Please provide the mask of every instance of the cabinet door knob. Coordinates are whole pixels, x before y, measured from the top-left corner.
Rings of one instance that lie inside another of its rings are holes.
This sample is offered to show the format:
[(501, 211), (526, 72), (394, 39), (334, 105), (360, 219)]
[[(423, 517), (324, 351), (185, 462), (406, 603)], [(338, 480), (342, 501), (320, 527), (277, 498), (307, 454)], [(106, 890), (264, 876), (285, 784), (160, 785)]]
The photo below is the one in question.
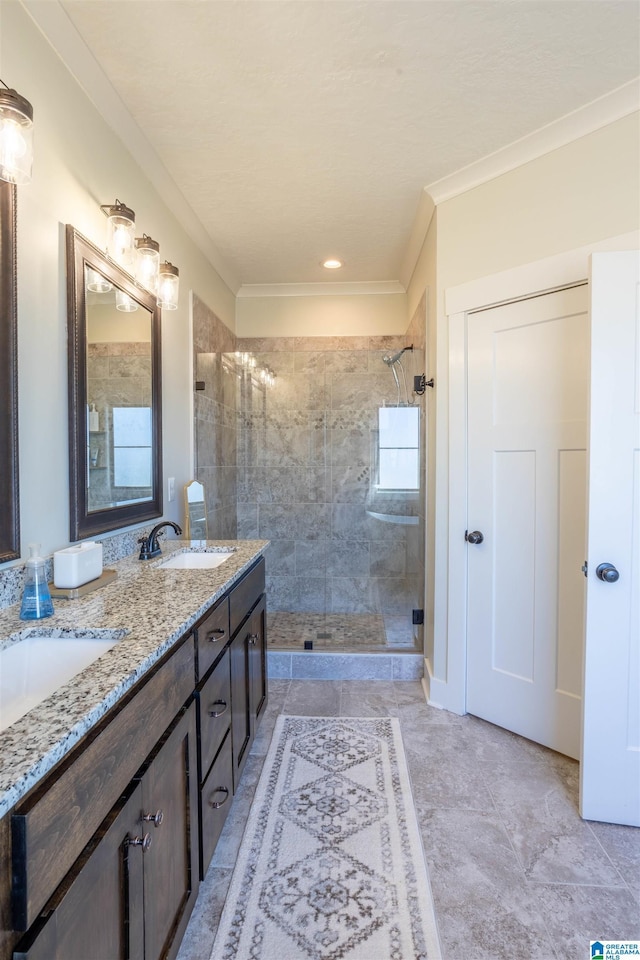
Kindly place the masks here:
[(160, 827), (163, 821), (163, 811), (159, 810), (154, 814), (144, 814), (141, 816), (141, 820), (144, 821), (152, 822), (156, 828)]
[(210, 808), (217, 809), (223, 806), (227, 801), (229, 797), (229, 789), (223, 786), (219, 786), (213, 791), (212, 796), (216, 794), (221, 792), (225, 794), (224, 799), (220, 801), (215, 801), (211, 798), (209, 801)]
[(126, 844), (130, 846), (142, 846), (142, 853), (146, 853), (150, 848), (152, 841), (150, 834), (146, 833), (141, 837), (133, 837), (129, 834), (126, 839)]
[[(208, 713), (209, 717), (214, 719), (219, 717), (223, 715), (228, 709), (228, 705), (226, 701), (220, 699), (213, 702), (209, 708)], [(221, 710), (215, 710), (215, 708), (218, 704), (224, 708)]]
[(215, 628), (207, 633), (206, 638), (209, 642), (214, 643), (219, 642), (222, 638), (226, 636), (226, 630), (222, 628)]
[(255, 634), (250, 634), (248, 638), (250, 644), (255, 645), (257, 645), (256, 644), (258, 640), (258, 635), (254, 633)]

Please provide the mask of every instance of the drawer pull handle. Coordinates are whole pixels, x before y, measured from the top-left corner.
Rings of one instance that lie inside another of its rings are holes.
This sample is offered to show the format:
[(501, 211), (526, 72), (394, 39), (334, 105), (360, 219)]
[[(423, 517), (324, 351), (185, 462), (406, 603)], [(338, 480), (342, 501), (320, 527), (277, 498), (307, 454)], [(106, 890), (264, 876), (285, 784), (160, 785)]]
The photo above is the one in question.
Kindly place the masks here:
[(226, 636), (227, 631), (222, 628), (217, 628), (212, 630), (207, 633), (207, 640), (212, 643), (219, 642), (222, 638)]
[[(213, 702), (208, 711), (209, 717), (214, 719), (219, 717), (223, 715), (228, 709), (228, 705), (226, 701), (220, 699)], [(217, 705), (221, 705), (224, 709), (215, 711), (214, 707)]]
[(156, 828), (160, 827), (163, 821), (163, 810), (159, 810), (154, 814), (143, 814), (140, 820), (145, 821), (152, 822)]
[(130, 846), (142, 846), (142, 853), (146, 853), (149, 849), (152, 843), (152, 837), (147, 833), (142, 837), (133, 837), (128, 835), (125, 842)]
[(209, 804), (212, 809), (217, 809), (223, 806), (227, 801), (229, 797), (229, 789), (225, 787), (220, 786), (213, 791), (213, 795), (222, 791), (225, 795), (223, 801), (217, 801), (209, 800)]
[(258, 635), (256, 634), (250, 634), (248, 638), (250, 644), (255, 645), (257, 645), (256, 644), (258, 640)]

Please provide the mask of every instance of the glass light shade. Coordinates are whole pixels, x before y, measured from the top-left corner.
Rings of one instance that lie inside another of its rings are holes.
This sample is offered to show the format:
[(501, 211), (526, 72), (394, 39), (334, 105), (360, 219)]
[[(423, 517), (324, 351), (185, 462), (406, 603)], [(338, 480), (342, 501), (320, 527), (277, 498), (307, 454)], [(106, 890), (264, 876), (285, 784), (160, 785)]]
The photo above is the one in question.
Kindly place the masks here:
[(122, 312), (135, 312), (138, 308), (138, 303), (123, 291), (116, 288), (116, 309)]
[(0, 179), (15, 184), (23, 184), (31, 181), (33, 153), (33, 109), (30, 103), (13, 89), (0, 89)]
[(135, 212), (117, 199), (114, 205), (104, 205), (100, 208), (107, 214), (107, 243), (106, 247), (108, 256), (130, 273), (133, 273), (135, 265)]
[(112, 284), (98, 272), (87, 266), (86, 269), (86, 286), (88, 291), (99, 293), (108, 293), (112, 288)]
[(155, 295), (157, 293), (159, 269), (159, 244), (145, 234), (143, 237), (136, 239), (136, 280), (146, 289)]
[(179, 287), (179, 269), (166, 260), (159, 269), (158, 304), (162, 309), (173, 310), (177, 309), (178, 305)]

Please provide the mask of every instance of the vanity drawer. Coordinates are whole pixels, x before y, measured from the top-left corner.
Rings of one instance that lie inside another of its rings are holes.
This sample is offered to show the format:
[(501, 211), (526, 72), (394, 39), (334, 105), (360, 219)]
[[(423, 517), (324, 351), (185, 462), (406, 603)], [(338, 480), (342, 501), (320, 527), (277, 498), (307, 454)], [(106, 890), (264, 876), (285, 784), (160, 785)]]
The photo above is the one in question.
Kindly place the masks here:
[(220, 654), (229, 639), (229, 603), (228, 598), (224, 597), (207, 616), (197, 628), (198, 674), (196, 679), (201, 680)]
[(201, 824), (201, 879), (205, 875), (213, 854), (232, 802), (233, 794), (233, 775), (231, 741), (231, 733), (229, 732), (214, 764), (201, 790), (200, 798)]
[(199, 694), (200, 751), (201, 761), (201, 779), (204, 780), (229, 727), (231, 720), (231, 696), (229, 654), (227, 650), (203, 686)]
[(230, 631), (232, 636), (265, 590), (265, 560), (261, 558), (230, 591)]

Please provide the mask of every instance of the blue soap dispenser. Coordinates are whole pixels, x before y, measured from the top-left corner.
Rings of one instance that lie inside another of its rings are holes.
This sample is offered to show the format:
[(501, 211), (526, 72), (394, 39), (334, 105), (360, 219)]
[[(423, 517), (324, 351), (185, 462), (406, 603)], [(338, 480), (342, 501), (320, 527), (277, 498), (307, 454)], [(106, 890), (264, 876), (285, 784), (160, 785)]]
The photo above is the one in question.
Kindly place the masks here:
[(32, 620), (45, 618), (50, 616), (54, 613), (54, 609), (46, 577), (46, 564), (44, 558), (39, 556), (40, 544), (29, 544), (30, 556), (25, 565), (25, 582), (20, 612), (20, 620)]

